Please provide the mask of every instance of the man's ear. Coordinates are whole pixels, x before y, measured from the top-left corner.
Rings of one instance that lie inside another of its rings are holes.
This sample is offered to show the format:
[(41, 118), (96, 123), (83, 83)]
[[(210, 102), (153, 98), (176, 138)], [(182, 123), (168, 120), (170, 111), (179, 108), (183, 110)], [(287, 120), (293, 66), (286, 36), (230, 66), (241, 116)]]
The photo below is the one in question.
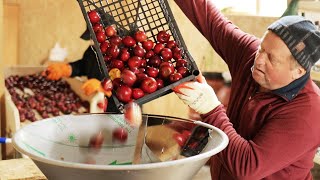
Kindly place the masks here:
[(295, 68), (292, 73), (292, 77), (294, 80), (298, 79), (303, 76), (306, 72), (306, 71), (302, 66), (298, 66), (300, 67)]

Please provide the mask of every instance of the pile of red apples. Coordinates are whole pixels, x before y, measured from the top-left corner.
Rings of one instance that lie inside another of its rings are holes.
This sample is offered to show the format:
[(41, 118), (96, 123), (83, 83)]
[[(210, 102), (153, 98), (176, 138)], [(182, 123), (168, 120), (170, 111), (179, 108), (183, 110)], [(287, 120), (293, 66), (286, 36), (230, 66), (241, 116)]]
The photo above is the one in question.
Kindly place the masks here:
[(31, 75), (20, 76), (16, 75), (10, 76), (5, 79), (5, 85), (7, 89), (11, 96), (13, 102), (19, 111), (20, 121), (23, 122), (27, 120), (34, 121), (42, 119), (61, 115), (66, 114), (74, 114), (81, 113), (89, 111), (89, 102), (81, 100), (79, 96), (73, 91), (68, 83), (62, 80), (55, 81), (47, 79), (39, 74), (33, 74)]
[(188, 61), (183, 58), (181, 49), (168, 31), (164, 30), (159, 31), (156, 35), (156, 42), (149, 39), (143, 30), (138, 30), (127, 36), (120, 37), (115, 26), (111, 25), (104, 27), (101, 22), (101, 17), (97, 11), (93, 10), (87, 13), (92, 26), (107, 68), (110, 79), (104, 79), (102, 82), (102, 86), (107, 90), (114, 90), (116, 96), (120, 102), (125, 103), (141, 98), (175, 82), (189, 75), (190, 71), (188, 68)]

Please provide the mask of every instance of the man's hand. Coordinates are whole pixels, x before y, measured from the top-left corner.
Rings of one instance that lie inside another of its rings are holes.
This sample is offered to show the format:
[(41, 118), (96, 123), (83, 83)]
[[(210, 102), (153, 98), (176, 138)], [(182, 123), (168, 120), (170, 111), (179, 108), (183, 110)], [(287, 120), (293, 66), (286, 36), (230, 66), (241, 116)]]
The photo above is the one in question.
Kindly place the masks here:
[(103, 88), (100, 81), (97, 79), (93, 78), (88, 80), (82, 85), (82, 88), (85, 94), (88, 96), (92, 95), (94, 93), (99, 92), (103, 92), (106, 96), (110, 97), (112, 95), (112, 91), (110, 90), (107, 91), (103, 89)]
[(70, 77), (72, 72), (72, 68), (69, 64), (65, 63), (57, 62), (58, 63), (53, 63), (48, 66), (47, 69), (41, 74), (47, 77), (47, 79), (52, 80), (58, 80), (63, 77)]
[(174, 88), (173, 89), (173, 90), (182, 101), (191, 108), (197, 112), (201, 114), (205, 114), (209, 112), (222, 103), (218, 100), (216, 95), (212, 87), (207, 84), (204, 77), (200, 74), (196, 81), (186, 82), (179, 85)]

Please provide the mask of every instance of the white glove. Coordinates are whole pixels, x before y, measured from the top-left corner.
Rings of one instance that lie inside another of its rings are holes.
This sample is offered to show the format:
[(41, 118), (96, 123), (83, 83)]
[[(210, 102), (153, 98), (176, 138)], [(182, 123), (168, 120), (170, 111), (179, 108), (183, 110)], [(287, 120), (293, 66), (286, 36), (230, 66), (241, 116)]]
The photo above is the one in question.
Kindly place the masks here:
[(201, 114), (205, 114), (209, 112), (221, 104), (211, 86), (208, 85), (204, 79), (204, 77), (201, 78), (203, 78), (201, 83), (196, 81), (188, 82), (183, 83), (175, 87), (173, 90), (182, 101), (191, 108), (197, 112)]

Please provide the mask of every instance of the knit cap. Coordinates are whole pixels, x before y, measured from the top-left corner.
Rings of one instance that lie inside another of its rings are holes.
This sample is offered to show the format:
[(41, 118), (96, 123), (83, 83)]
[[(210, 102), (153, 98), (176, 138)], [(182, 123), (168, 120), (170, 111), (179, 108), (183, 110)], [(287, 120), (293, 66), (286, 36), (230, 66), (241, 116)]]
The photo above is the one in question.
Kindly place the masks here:
[(311, 67), (320, 59), (320, 33), (316, 26), (310, 21), (301, 16), (295, 16), (285, 16), (276, 21), (269, 26), (267, 30), (270, 30), (276, 34), (282, 39), (289, 49), (294, 57), (302, 67), (304, 67), (306, 71), (310, 71)]

